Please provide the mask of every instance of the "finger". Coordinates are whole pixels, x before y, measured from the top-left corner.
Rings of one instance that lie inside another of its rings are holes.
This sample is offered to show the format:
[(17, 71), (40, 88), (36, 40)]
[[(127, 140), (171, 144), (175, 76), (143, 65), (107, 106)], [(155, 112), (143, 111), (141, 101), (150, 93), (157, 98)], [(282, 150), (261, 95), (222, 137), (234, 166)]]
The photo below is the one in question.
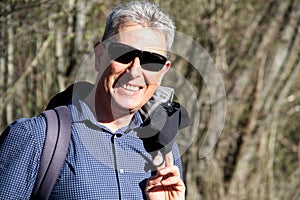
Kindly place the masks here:
[(157, 170), (162, 168), (165, 167), (164, 163), (164, 159), (162, 153), (159, 151), (158, 151), (156, 156), (154, 158), (152, 162), (154, 166), (158, 168)]
[(147, 186), (149, 186), (150, 187), (155, 186), (161, 183), (162, 179), (162, 176), (152, 176), (154, 177), (150, 177), (147, 182)]
[(174, 164), (174, 160), (173, 155), (171, 150), (170, 152), (168, 152), (165, 156), (165, 165), (168, 166), (173, 166)]
[(162, 180), (160, 183), (164, 186), (169, 186), (174, 185), (183, 186), (184, 184), (180, 177), (178, 176), (171, 176), (167, 178)]
[(165, 168), (158, 170), (158, 174), (156, 174), (160, 176), (164, 176), (168, 175), (168, 177), (173, 176), (180, 176), (179, 168), (175, 165), (171, 165), (173, 166), (166, 166)]
[(145, 190), (147, 192), (149, 192), (156, 188), (157, 186), (161, 186), (162, 185), (161, 182), (163, 178), (163, 176), (155, 175), (157, 176), (150, 177), (147, 182)]

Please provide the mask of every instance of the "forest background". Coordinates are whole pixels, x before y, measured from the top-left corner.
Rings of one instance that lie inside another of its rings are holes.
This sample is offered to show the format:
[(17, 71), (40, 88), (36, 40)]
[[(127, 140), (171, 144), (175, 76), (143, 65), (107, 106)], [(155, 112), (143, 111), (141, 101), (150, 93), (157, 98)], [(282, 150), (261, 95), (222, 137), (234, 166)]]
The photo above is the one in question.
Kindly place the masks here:
[[(211, 121), (213, 103), (202, 76), (188, 63), (176, 58), (173, 67), (191, 83), (196, 93), (200, 114), (199, 125), (188, 128), (185, 132), (197, 132), (192, 142), (182, 155), (185, 181), (187, 188), (187, 200), (211, 199), (271, 199), (300, 199), (300, 36), (300, 1), (295, 0), (172, 0), (155, 0), (174, 18), (178, 31), (194, 39), (208, 52), (222, 76), (226, 93), (222, 100), (226, 100), (226, 114), (224, 126), (216, 144), (209, 144), (215, 146), (206, 157), (200, 156), (204, 142), (209, 143), (212, 140), (205, 140), (205, 134)], [(11, 122), (18, 118), (35, 116), (44, 110), (50, 98), (73, 82), (77, 69), (103, 33), (105, 18), (112, 7), (124, 1), (84, 0), (70, 0), (66, 1), (56, 0), (43, 1), (25, 0), (5, 0), (0, 2), (0, 114), (0, 130), (4, 129)], [(187, 94), (177, 93), (177, 97)], [(188, 105), (190, 99), (184, 96), (186, 100)]]

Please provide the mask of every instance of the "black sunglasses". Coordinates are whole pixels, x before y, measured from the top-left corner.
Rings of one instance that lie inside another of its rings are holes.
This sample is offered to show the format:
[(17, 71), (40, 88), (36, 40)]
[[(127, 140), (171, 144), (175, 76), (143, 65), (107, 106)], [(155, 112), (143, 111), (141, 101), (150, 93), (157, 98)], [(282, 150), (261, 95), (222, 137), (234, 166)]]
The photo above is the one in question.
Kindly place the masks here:
[(137, 56), (140, 60), (140, 63), (142, 68), (146, 70), (151, 71), (157, 72), (161, 70), (164, 66), (167, 60), (168, 59), (164, 56), (157, 53), (146, 51), (142, 51), (135, 48), (131, 46), (125, 44), (114, 42), (104, 42), (102, 43), (108, 50), (108, 54), (109, 52), (110, 59), (123, 64), (127, 64), (134, 60)]

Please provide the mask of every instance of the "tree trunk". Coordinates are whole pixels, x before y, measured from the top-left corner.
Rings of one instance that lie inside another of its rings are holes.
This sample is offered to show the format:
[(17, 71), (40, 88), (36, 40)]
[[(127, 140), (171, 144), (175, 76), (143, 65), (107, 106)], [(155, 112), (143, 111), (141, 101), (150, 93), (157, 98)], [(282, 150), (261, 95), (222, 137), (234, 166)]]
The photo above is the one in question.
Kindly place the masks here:
[[(14, 35), (12, 21), (11, 15), (7, 15), (7, 33), (8, 37), (7, 58), (7, 75), (6, 86), (7, 88), (11, 88), (13, 85), (14, 79), (13, 81), (14, 73), (14, 50)], [(6, 107), (6, 120), (9, 122), (13, 120), (14, 119), (13, 110), (13, 101), (8, 101)], [(8, 6), (8, 10), (10, 10), (10, 6)]]

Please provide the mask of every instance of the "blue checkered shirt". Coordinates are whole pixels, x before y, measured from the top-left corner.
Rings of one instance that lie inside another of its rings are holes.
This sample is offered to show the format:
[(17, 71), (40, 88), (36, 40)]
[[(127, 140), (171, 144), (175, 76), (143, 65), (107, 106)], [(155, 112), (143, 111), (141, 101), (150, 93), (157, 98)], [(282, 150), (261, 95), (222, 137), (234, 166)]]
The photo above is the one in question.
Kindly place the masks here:
[[(49, 199), (61, 199), (65, 200), (70, 199), (76, 200), (81, 199), (126, 199), (131, 200), (135, 199), (139, 200), (145, 198), (144, 191), (147, 179), (154, 174), (153, 167), (151, 164), (151, 155), (145, 150), (141, 139), (137, 137), (136, 133), (133, 129), (141, 125), (142, 121), (139, 112), (135, 114), (129, 126), (124, 127), (113, 133), (107, 128), (99, 124), (86, 104), (79, 100), (76, 104), (72, 104), (68, 105), (72, 118), (72, 134), (68, 153), (66, 159), (51, 195)], [(0, 140), (0, 200), (30, 199), (39, 166), (40, 159), (46, 132), (46, 123), (44, 117), (42, 115), (32, 118), (22, 118), (11, 124), (3, 133)], [(179, 150), (175, 144), (173, 150), (175, 163), (181, 171), (181, 164)]]

